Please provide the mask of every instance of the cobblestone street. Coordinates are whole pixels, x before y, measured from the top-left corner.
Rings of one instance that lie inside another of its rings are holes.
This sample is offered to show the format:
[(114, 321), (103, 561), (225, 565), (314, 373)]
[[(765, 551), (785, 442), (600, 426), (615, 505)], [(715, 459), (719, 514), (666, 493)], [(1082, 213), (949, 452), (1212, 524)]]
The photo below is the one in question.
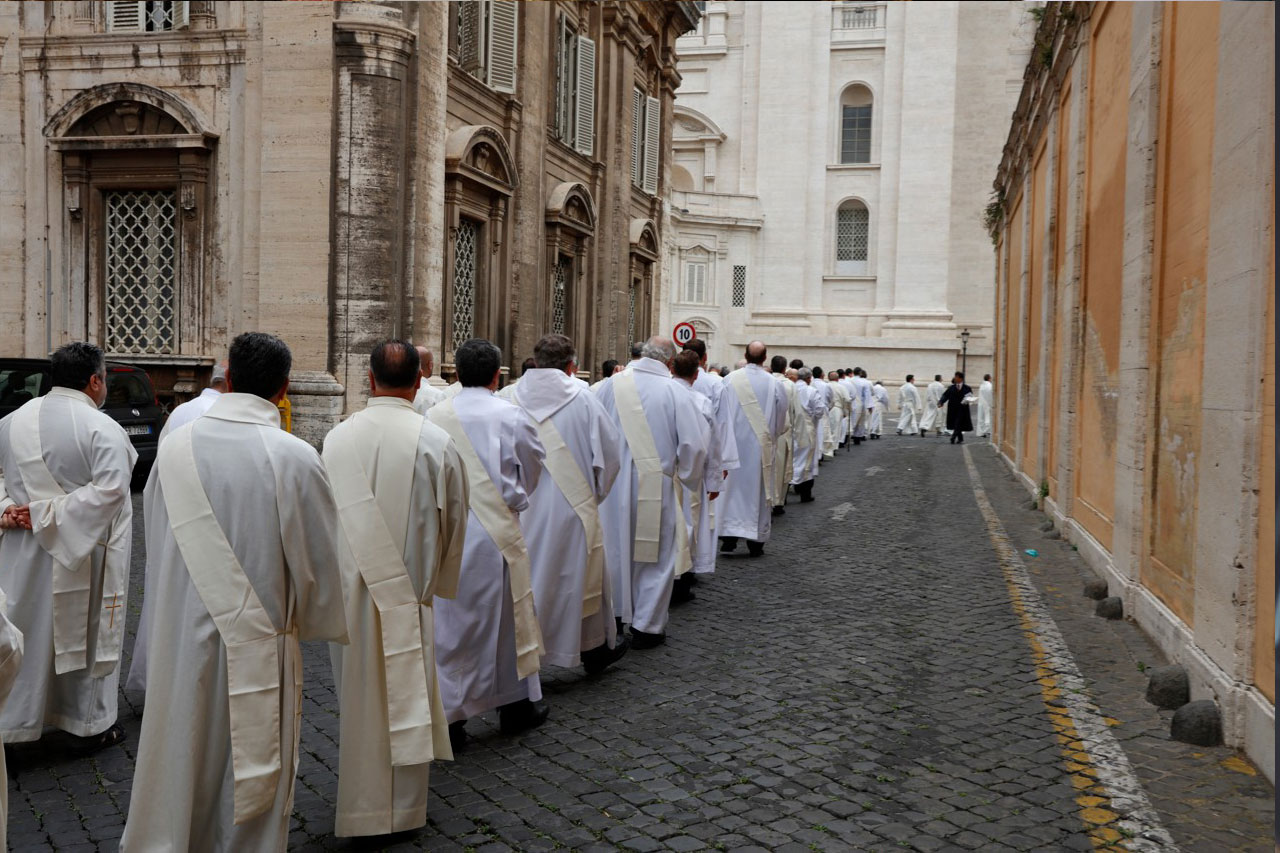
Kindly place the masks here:
[[(666, 647), (629, 654), (617, 667), (593, 679), (576, 670), (554, 670), (543, 678), (552, 717), (541, 729), (515, 739), (499, 735), (493, 718), (471, 721), (474, 740), (457, 762), (434, 765), (428, 827), (384, 841), (388, 849), (503, 850), (1071, 850), (1116, 844), (1116, 849), (1271, 850), (1274, 790), (1260, 773), (1229, 750), (1193, 747), (1168, 740), (1170, 716), (1145, 702), (1143, 668), (1166, 662), (1131, 623), (1102, 621), (1080, 591), (1088, 570), (1068, 543), (1046, 537), (1029, 497), (982, 440), (953, 448), (945, 440), (886, 436), (824, 463), (811, 505), (789, 504), (762, 559), (728, 556), (696, 588), (697, 600), (673, 609)], [(129, 693), (120, 700), (128, 741), (87, 760), (69, 756), (54, 737), (10, 751), (10, 846), (14, 851), (115, 849), (127, 813), (141, 699)], [(326, 648), (307, 647), (304, 723), (291, 850), (372, 849), (332, 837), (339, 721)], [(129, 636), (140, 612), (142, 556), (140, 499), (138, 494)], [(1071, 657), (1057, 657), (1045, 635), (1060, 632)], [(1104, 735), (1090, 735), (1087, 720), (1097, 720)]]

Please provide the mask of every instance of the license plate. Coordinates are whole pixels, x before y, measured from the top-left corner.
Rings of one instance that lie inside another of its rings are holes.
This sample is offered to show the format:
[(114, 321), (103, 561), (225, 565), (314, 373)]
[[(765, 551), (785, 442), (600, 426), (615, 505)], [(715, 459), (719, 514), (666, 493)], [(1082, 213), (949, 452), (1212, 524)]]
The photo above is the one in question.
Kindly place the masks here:
[(129, 425), (123, 426), (127, 435), (147, 435), (151, 433), (151, 425), (142, 424), (140, 425)]

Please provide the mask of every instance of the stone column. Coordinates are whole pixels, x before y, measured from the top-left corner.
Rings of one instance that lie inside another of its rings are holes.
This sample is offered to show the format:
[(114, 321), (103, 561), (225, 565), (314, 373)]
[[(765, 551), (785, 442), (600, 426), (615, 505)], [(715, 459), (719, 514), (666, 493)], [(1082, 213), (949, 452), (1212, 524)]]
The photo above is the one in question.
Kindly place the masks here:
[(346, 413), (360, 408), (368, 392), (366, 373), (369, 353), (378, 341), (403, 334), (407, 291), (405, 271), (406, 193), (407, 137), (413, 106), (409, 98), (408, 70), (417, 34), (403, 24), (406, 11), (398, 4), (351, 2), (336, 5), (340, 17), (333, 24), (335, 59), (335, 131), (333, 164), (331, 298), (329, 318), (329, 367), (336, 380), (346, 388)]

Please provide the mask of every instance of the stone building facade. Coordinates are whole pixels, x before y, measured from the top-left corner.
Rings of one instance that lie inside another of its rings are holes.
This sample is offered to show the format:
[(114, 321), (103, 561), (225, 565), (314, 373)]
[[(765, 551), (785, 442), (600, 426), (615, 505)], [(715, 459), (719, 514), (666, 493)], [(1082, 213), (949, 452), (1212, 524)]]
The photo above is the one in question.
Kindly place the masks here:
[(1016, 101), (1034, 23), (1027, 3), (723, 2), (711, 0), (697, 29), (676, 42), (682, 83), (677, 93), (672, 178), (672, 227), (667, 235), (665, 321), (691, 321), (708, 340), (713, 360), (737, 361), (744, 343), (760, 337), (775, 350), (829, 367), (864, 366), (876, 380), (947, 373), (961, 365), (961, 330), (969, 329), (967, 368), (976, 375), (991, 368), (994, 283), (981, 213), (990, 193), (987, 177), (999, 160), (1003, 135)]
[(1155, 642), (1191, 675), (1193, 698), (1217, 700), (1229, 744), (1243, 748), (1274, 781), (1274, 619), (1275, 615), (1274, 530), (1274, 87), (1274, 34), (1274, 6), (1266, 3), (1053, 3), (1045, 10), (996, 182), (998, 200), (991, 210), (998, 260), (995, 442), (1029, 489), (1045, 494), (1045, 507)]
[(493, 338), (517, 364), (546, 330), (562, 330), (577, 339), (584, 368), (617, 354), (655, 318), (662, 226), (660, 209), (675, 87), (675, 40), (697, 23), (693, 2), (225, 2), (77, 2), (0, 4), (0, 328), (0, 355), (43, 356), (67, 340), (87, 339), (151, 372), (163, 401), (176, 402), (198, 391), (236, 333), (254, 328), (282, 335), (296, 355), (290, 395), (296, 432), (314, 441), (364, 400), (366, 359), (371, 343), (394, 334), (430, 346), (446, 368), (457, 342), (471, 335)]

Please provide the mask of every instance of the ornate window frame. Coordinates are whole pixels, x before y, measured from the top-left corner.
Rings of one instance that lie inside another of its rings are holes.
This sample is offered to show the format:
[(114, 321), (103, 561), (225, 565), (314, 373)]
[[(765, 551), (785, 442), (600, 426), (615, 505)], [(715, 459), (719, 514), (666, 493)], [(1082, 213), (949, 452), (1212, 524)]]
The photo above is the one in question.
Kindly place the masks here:
[(555, 279), (558, 265), (567, 263), (569, 270), (564, 333), (576, 342), (590, 340), (589, 326), (594, 313), (590, 308), (597, 301), (587, 275), (590, 243), (596, 228), (596, 206), (588, 188), (580, 182), (562, 182), (553, 189), (549, 197), (545, 215), (546, 262), (546, 285), (541, 296), (542, 304), (537, 315), (542, 319), (542, 330), (553, 331)]

